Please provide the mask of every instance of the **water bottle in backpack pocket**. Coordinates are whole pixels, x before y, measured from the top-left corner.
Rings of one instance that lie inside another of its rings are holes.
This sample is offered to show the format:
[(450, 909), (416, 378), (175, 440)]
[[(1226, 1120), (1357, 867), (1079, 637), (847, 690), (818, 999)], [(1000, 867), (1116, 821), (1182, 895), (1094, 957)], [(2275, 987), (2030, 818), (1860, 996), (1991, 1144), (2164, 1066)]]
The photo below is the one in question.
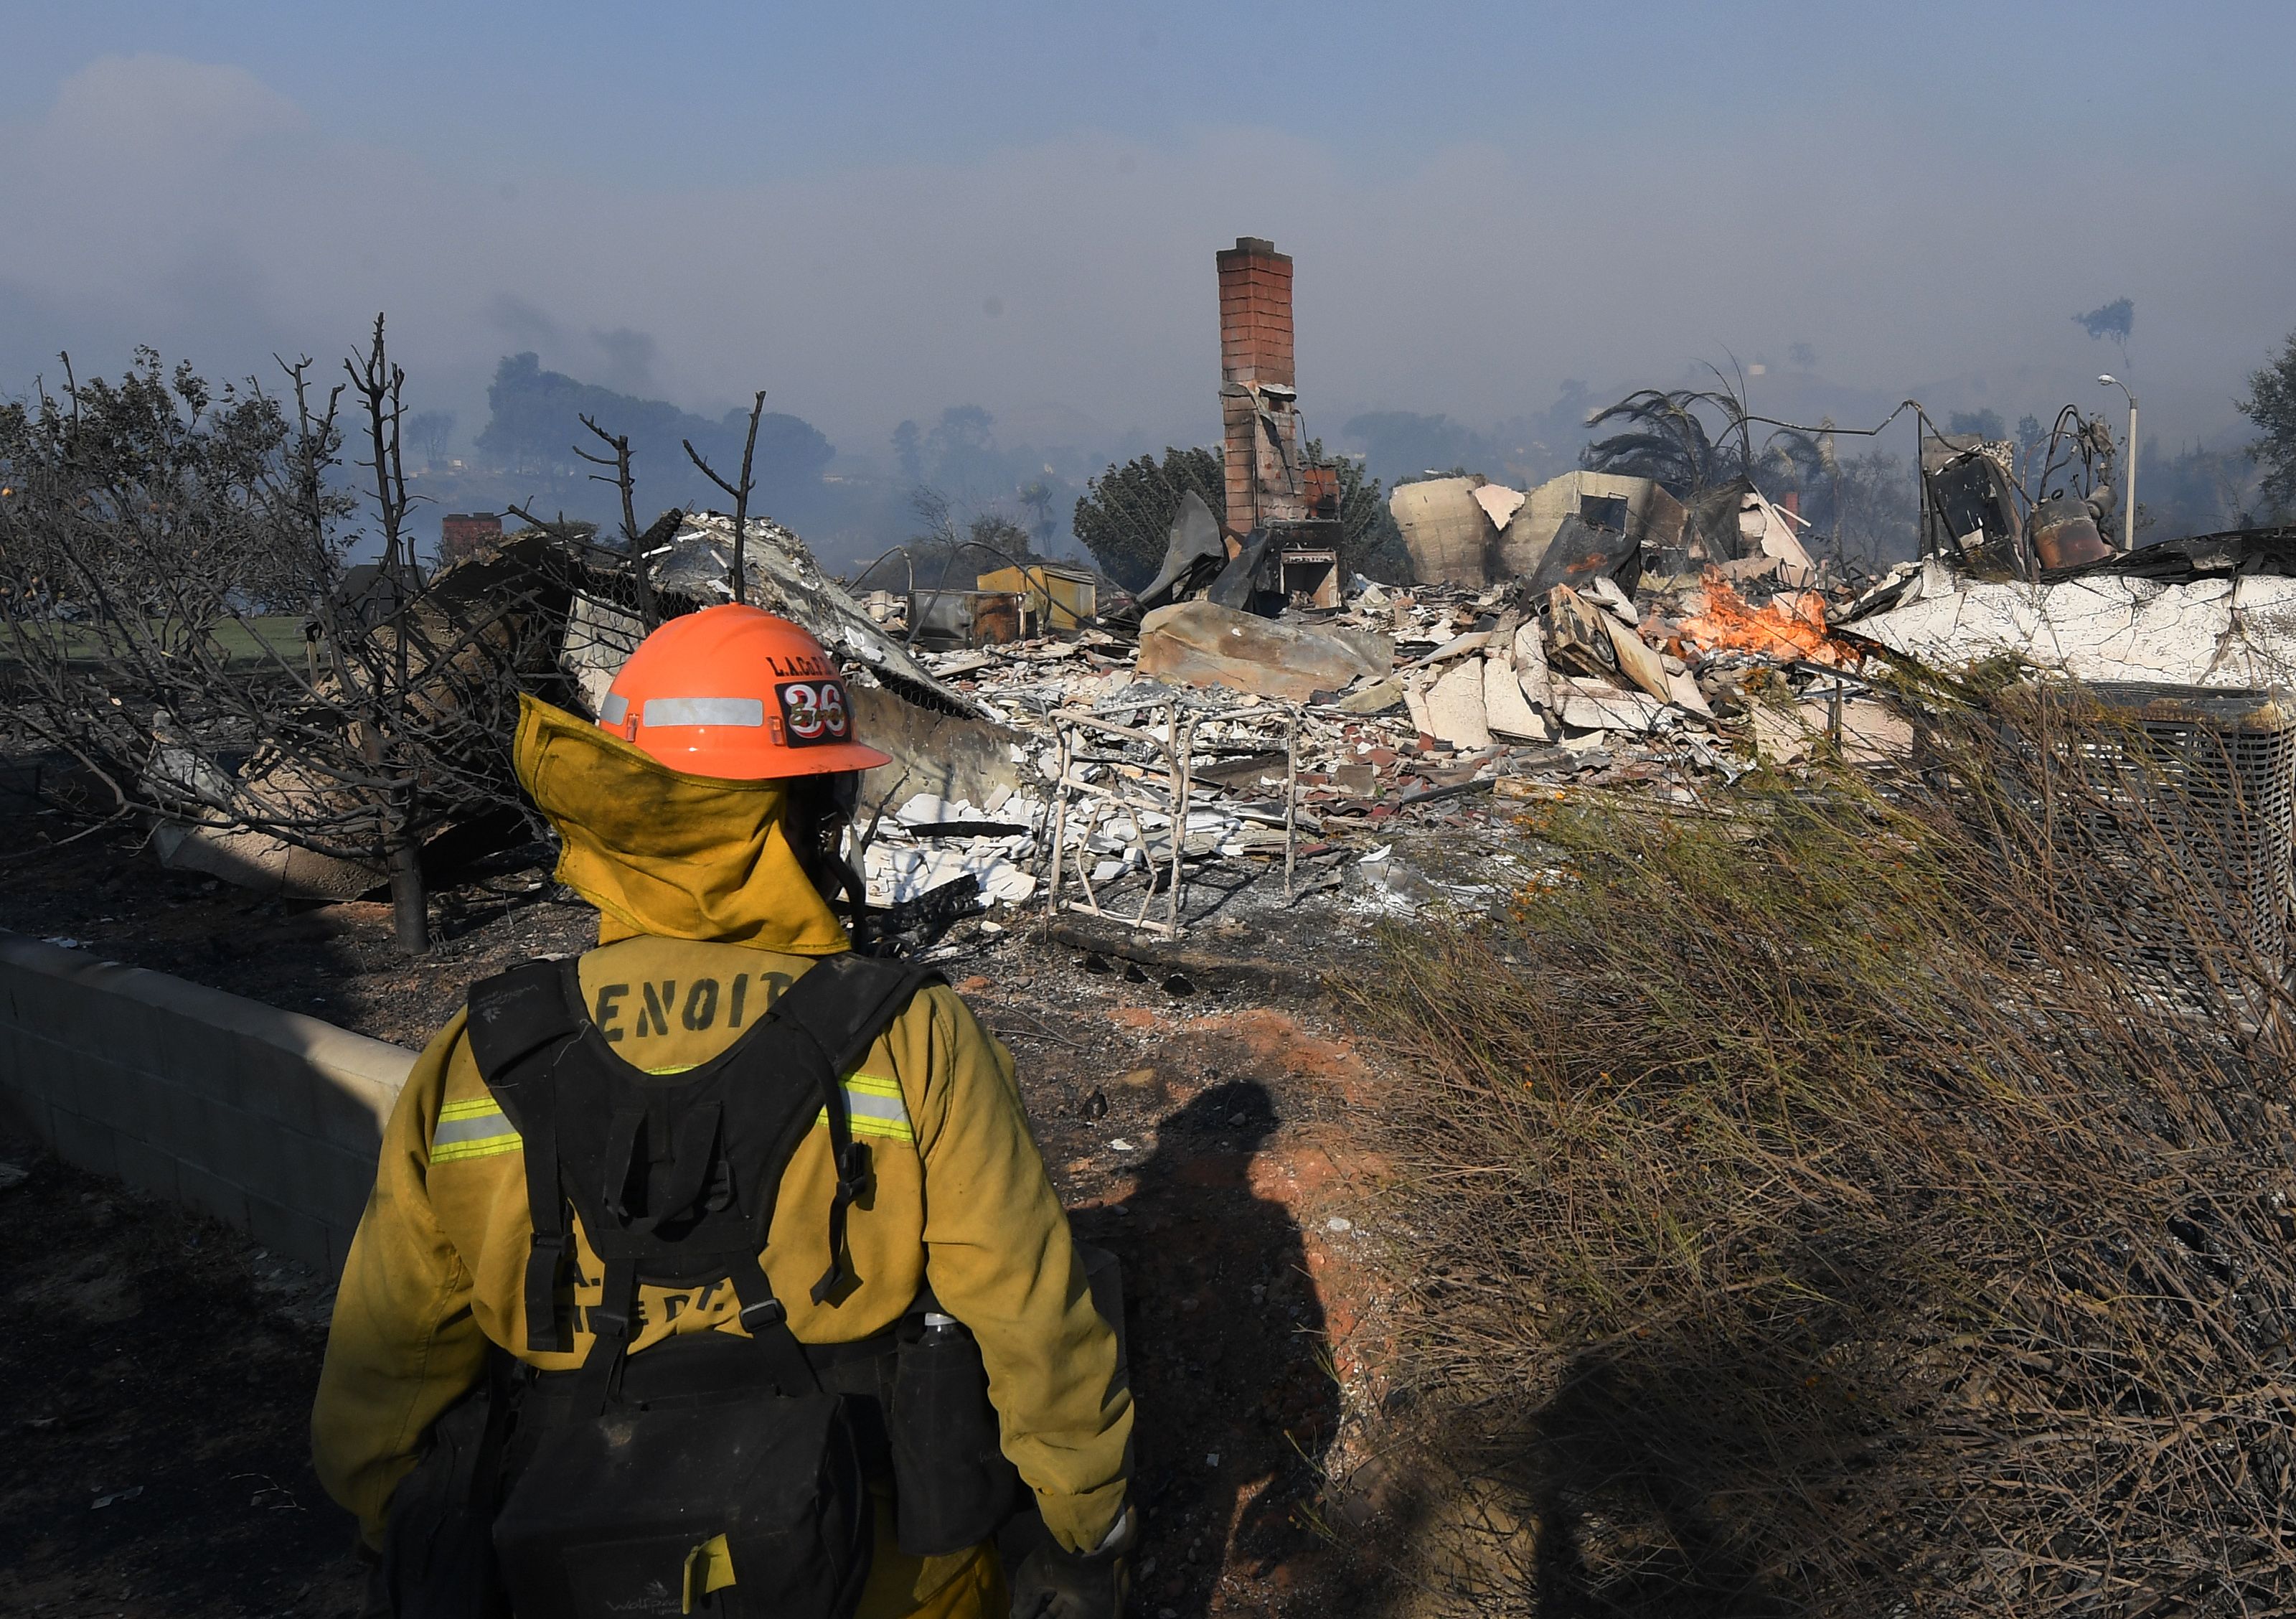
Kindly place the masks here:
[(925, 1309), (905, 1317), (897, 1329), (899, 1343), (888, 1426), (892, 1456), (898, 1544), (910, 1556), (936, 1556), (957, 1552), (988, 1540), (1014, 1510), (1020, 1481), (1002, 1451), (998, 1418), (988, 1399), (986, 1373), (979, 1344), (962, 1323), (933, 1308), (928, 1291)]

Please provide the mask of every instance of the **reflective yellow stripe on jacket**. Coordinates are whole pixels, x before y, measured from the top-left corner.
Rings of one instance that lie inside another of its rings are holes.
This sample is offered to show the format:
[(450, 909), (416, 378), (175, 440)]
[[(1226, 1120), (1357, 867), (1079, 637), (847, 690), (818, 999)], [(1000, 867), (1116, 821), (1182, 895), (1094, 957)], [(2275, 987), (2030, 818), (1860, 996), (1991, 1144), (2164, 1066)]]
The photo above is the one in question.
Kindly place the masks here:
[(432, 1138), (430, 1159), (433, 1165), (517, 1151), (523, 1142), (493, 1097), (443, 1104)]
[[(519, 1151), (523, 1140), (494, 1099), (490, 1097), (443, 1104), (432, 1138), (430, 1162), (435, 1165)], [(842, 1083), (852, 1134), (857, 1137), (914, 1142), (914, 1135), (898, 1082), (890, 1079), (857, 1072)], [(816, 1128), (827, 1128), (826, 1107), (816, 1118)]]

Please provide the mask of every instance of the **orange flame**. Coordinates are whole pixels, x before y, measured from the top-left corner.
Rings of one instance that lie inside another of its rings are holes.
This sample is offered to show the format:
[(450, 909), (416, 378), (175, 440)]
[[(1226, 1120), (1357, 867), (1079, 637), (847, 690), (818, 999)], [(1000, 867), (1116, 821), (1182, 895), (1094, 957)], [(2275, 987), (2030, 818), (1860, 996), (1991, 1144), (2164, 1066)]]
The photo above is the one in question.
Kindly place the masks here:
[(1738, 649), (1784, 661), (1800, 659), (1850, 668), (1861, 660), (1858, 652), (1829, 636), (1824, 597), (1816, 591), (1779, 592), (1764, 609), (1751, 607), (1718, 572), (1709, 568), (1703, 577), (1704, 610), (1684, 620), (1674, 633), (1685, 646), (1705, 650)]

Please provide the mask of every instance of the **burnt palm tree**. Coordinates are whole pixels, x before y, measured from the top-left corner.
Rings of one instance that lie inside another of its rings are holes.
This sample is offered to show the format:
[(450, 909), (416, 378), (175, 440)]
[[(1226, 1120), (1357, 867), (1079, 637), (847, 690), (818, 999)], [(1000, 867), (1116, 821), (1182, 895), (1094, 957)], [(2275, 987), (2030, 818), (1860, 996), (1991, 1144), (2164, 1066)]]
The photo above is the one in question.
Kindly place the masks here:
[[(1776, 428), (1758, 446), (1751, 437), (1751, 419), (1737, 393), (1726, 384), (1715, 390), (1640, 390), (1589, 417), (1590, 428), (1616, 421), (1626, 430), (1589, 444), (1581, 454), (1581, 466), (1588, 471), (1651, 478), (1685, 502), (1741, 478), (1757, 478), (1784, 487), (1806, 488), (1819, 476), (1827, 462), (1819, 444), (1810, 434), (1792, 428)], [(1722, 417), (1718, 432), (1710, 431), (1705, 410)]]
[(1589, 471), (1653, 479), (1684, 500), (1736, 476), (1743, 470), (1745, 456), (1725, 442), (1718, 444), (1699, 413), (1701, 407), (1715, 407), (1742, 431), (1742, 413), (1732, 397), (1706, 390), (1639, 390), (1588, 418), (1589, 428), (1617, 422), (1627, 429), (1589, 444), (1581, 454), (1581, 466)]

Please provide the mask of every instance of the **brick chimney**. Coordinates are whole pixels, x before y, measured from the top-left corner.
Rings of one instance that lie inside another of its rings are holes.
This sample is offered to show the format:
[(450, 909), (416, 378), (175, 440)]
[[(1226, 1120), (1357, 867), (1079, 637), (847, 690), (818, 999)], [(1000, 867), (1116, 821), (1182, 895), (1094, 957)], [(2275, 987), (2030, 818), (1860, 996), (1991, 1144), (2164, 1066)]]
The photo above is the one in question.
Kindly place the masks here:
[(500, 514), (491, 513), (448, 514), (442, 516), (439, 556), (441, 563), (459, 561), (500, 543), (503, 534)]
[(1308, 515), (1300, 462), (1292, 299), (1292, 261), (1266, 239), (1239, 236), (1234, 249), (1218, 251), (1227, 530), (1239, 537), (1269, 522), (1299, 521)]

